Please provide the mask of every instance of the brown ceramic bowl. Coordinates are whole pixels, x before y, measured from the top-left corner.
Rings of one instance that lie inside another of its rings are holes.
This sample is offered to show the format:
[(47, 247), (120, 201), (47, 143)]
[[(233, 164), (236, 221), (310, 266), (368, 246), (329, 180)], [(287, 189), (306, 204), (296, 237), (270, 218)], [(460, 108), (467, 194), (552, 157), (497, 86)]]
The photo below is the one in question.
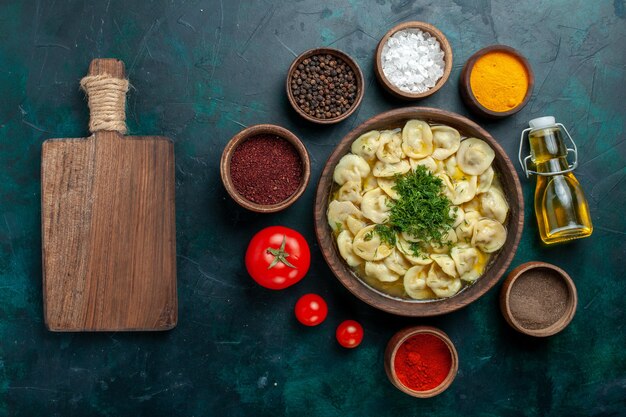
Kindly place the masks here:
[[(470, 57), (462, 69), (459, 86), (461, 96), (468, 108), (478, 115), (486, 118), (497, 119), (507, 117), (520, 111), (527, 103), (531, 97), (534, 84), (534, 75), (531, 66), (525, 57), (518, 51), (511, 47), (504, 45), (492, 45), (478, 51)], [(514, 56), (522, 63), (526, 70), (529, 78), (528, 89), (524, 98), (520, 104), (509, 111), (503, 112), (496, 112), (488, 109), (478, 102), (472, 91), (470, 83), (470, 75), (475, 64), (481, 57), (491, 52), (505, 52)]]
[[(292, 63), (288, 71), (286, 82), (286, 90), (289, 102), (296, 112), (305, 119), (318, 124), (332, 124), (337, 123), (347, 118), (356, 111), (362, 100), (365, 88), (363, 75), (358, 65), (354, 59), (342, 51), (336, 49), (323, 47), (308, 50), (297, 57)], [(291, 80), (294, 72), (299, 64), (305, 59), (317, 55), (327, 55), (327, 54), (341, 59), (351, 68), (355, 76), (355, 82), (357, 86), (357, 96), (353, 104), (348, 111), (337, 117), (326, 119), (320, 119), (312, 116), (304, 112), (298, 105), (291, 89)]]
[[(382, 113), (368, 120), (347, 134), (338, 144), (326, 162), (317, 187), (314, 212), (315, 229), (320, 249), (329, 267), (342, 284), (358, 298), (376, 308), (397, 315), (417, 317), (434, 316), (448, 313), (459, 309), (478, 299), (497, 283), (508, 267), (517, 249), (522, 232), (524, 217), (524, 204), (521, 186), (516, 171), (503, 148), (499, 144), (489, 133), (472, 121), (458, 114), (438, 109), (423, 107), (406, 107)], [(462, 135), (480, 138), (487, 142), (495, 152), (493, 167), (499, 174), (501, 183), (510, 207), (509, 217), (506, 225), (508, 233), (504, 246), (491, 260), (484, 273), (477, 281), (450, 298), (431, 300), (408, 300), (392, 297), (374, 289), (361, 280), (340, 256), (333, 233), (328, 223), (326, 214), (333, 185), (333, 172), (340, 159), (350, 151), (353, 141), (368, 131), (401, 128), (409, 119), (418, 119), (433, 123), (445, 124), (459, 130)]]
[[(572, 279), (565, 271), (558, 267), (548, 263), (535, 261), (523, 264), (514, 269), (508, 276), (503, 285), (500, 294), (500, 305), (502, 313), (509, 325), (519, 332), (528, 335), (538, 337), (546, 337), (551, 336), (563, 330), (571, 321), (574, 317), (577, 305), (577, 293), (575, 285)], [(528, 329), (517, 319), (511, 310), (510, 302), (511, 290), (520, 277), (533, 275), (538, 276), (539, 274), (544, 275), (548, 274), (552, 277), (562, 280), (566, 287), (568, 292), (568, 297), (563, 315), (554, 323), (548, 327), (537, 329)]]
[[(415, 326), (400, 331), (393, 336), (388, 343), (385, 352), (384, 360), (385, 370), (390, 381), (394, 386), (403, 392), (414, 397), (421, 398), (429, 398), (440, 394), (446, 390), (452, 383), (455, 378), (458, 371), (458, 354), (453, 343), (446, 333), (436, 328), (427, 326)], [(416, 391), (406, 386), (399, 380), (395, 371), (394, 363), (396, 354), (400, 346), (407, 340), (418, 334), (430, 334), (436, 336), (446, 344), (449, 349), (452, 361), (450, 370), (447, 376), (439, 386), (430, 390), (422, 391)]]
[[(269, 124), (260, 124), (248, 127), (237, 134), (228, 142), (223, 151), (221, 159), (220, 168), (222, 181), (229, 195), (241, 206), (249, 210), (260, 213), (271, 213), (280, 211), (292, 205), (302, 194), (306, 188), (310, 178), (310, 161), (308, 153), (303, 143), (290, 131), (282, 127)], [(243, 142), (250, 138), (262, 134), (268, 134), (277, 136), (287, 141), (293, 145), (300, 156), (302, 164), (302, 177), (300, 185), (294, 193), (287, 199), (279, 203), (271, 205), (264, 205), (253, 202), (243, 197), (236, 189), (232, 181), (230, 169), (231, 158), (235, 149)]]
[[(452, 69), (453, 57), (452, 49), (449, 42), (443, 33), (435, 27), (427, 23), (416, 21), (412, 21), (399, 24), (390, 29), (379, 42), (375, 56), (375, 72), (379, 81), (385, 89), (397, 98), (408, 100), (414, 100), (424, 98), (437, 92), (445, 83), (448, 79)], [(390, 82), (384, 74), (382, 68), (382, 54), (384, 46), (390, 37), (397, 32), (406, 29), (418, 29), (423, 32), (427, 32), (438, 40), (444, 53), (444, 59), (445, 65), (443, 74), (434, 87), (427, 91), (422, 93), (412, 93), (401, 90)]]

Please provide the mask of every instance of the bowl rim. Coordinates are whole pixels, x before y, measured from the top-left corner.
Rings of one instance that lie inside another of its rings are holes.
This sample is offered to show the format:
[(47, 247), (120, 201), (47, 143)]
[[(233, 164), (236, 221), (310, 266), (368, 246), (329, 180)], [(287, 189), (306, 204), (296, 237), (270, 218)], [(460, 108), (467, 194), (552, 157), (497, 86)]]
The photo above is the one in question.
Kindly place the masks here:
[[(431, 24), (420, 21), (408, 21), (396, 25), (387, 31), (378, 43), (375, 54), (375, 72), (379, 81), (387, 91), (398, 98), (409, 100), (415, 100), (427, 97), (439, 91), (448, 80), (452, 70), (453, 60), (453, 54), (451, 45), (445, 35), (438, 28)], [(389, 38), (397, 32), (406, 29), (417, 29), (428, 32), (438, 40), (444, 53), (444, 73), (437, 82), (434, 87), (422, 93), (411, 93), (401, 90), (390, 82), (383, 72), (381, 61), (383, 48)]]
[[(577, 292), (576, 287), (572, 279), (567, 272), (555, 265), (546, 262), (536, 261), (532, 261), (521, 264), (508, 274), (507, 278), (503, 284), (500, 295), (500, 305), (502, 314), (509, 325), (519, 332), (530, 336), (539, 337), (546, 337), (554, 335), (560, 332), (566, 328), (572, 320), (575, 314), (578, 302)], [(515, 317), (510, 306), (510, 299), (511, 291), (516, 281), (522, 276), (535, 269), (549, 269), (556, 272), (556, 276), (560, 277), (567, 287), (568, 295), (568, 301), (565, 312), (556, 322), (547, 327), (539, 329), (529, 329), (523, 326)]]
[[(480, 298), (498, 282), (514, 257), (521, 237), (524, 220), (524, 204), (521, 186), (517, 173), (503, 148), (499, 144), (488, 132), (474, 122), (458, 114), (449, 111), (425, 107), (405, 107), (381, 113), (369, 119), (344, 136), (330, 155), (319, 177), (315, 197), (314, 217), (316, 237), (326, 263), (337, 279), (355, 296), (373, 307), (396, 315), (412, 317), (425, 317), (446, 314), (464, 307)], [(507, 240), (504, 247), (494, 259), (485, 275), (493, 270), (490, 276), (483, 276), (468, 288), (449, 298), (427, 301), (415, 301), (403, 300), (385, 295), (373, 289), (355, 275), (338, 253), (335, 241), (326, 219), (326, 214), (329, 198), (329, 191), (333, 184), (332, 173), (338, 160), (348, 152), (352, 142), (360, 135), (370, 130), (385, 128), (380, 126), (393, 118), (402, 119), (404, 124), (409, 119), (419, 119), (451, 125), (463, 126), (459, 130), (472, 130), (492, 147), (496, 153), (496, 162), (499, 166), (498, 171), (504, 173), (501, 177), (501, 181), (506, 181), (516, 191), (511, 195), (507, 195), (510, 207)], [(437, 120), (446, 117), (453, 119), (443, 122)]]
[[(429, 326), (413, 326), (398, 331), (389, 341), (385, 350), (384, 359), (384, 364), (386, 373), (391, 383), (397, 388), (403, 392), (414, 397), (421, 398), (429, 398), (440, 394), (446, 390), (453, 382), (458, 372), (458, 364), (459, 362), (458, 353), (453, 342), (445, 332), (435, 327)], [(397, 376), (394, 364), (398, 348), (410, 338), (419, 334), (429, 334), (437, 337), (445, 343), (451, 355), (451, 365), (447, 376), (438, 386), (432, 389), (423, 391), (413, 390), (402, 383)]]
[[(286, 128), (277, 125), (269, 124), (257, 124), (248, 127), (242, 130), (233, 136), (226, 145), (223, 150), (220, 162), (220, 173), (223, 185), (228, 193), (234, 201), (242, 207), (254, 212), (263, 213), (274, 213), (285, 209), (293, 204), (304, 192), (309, 182), (311, 169), (309, 156), (305, 146), (297, 136)], [(298, 151), (302, 165), (302, 178), (299, 186), (293, 194), (285, 200), (275, 204), (269, 205), (264, 205), (250, 201), (241, 195), (236, 189), (232, 180), (230, 171), (230, 167), (232, 156), (236, 148), (242, 143), (250, 138), (262, 134), (268, 134), (277, 136), (289, 142)]]
[[(292, 62), (288, 70), (285, 82), (285, 86), (288, 100), (295, 111), (303, 118), (314, 123), (323, 124), (334, 124), (346, 119), (355, 112), (360, 105), (364, 96), (365, 87), (363, 74), (356, 60), (346, 53), (336, 48), (324, 47), (317, 47), (305, 51), (296, 57)], [(311, 56), (318, 55), (324, 55), (326, 54), (333, 55), (343, 60), (351, 68), (355, 75), (357, 88), (357, 95), (355, 101), (348, 111), (336, 117), (328, 119), (321, 119), (311, 116), (303, 111), (298, 105), (291, 89), (290, 81), (297, 66), (301, 61)]]
[[(531, 65), (524, 55), (514, 48), (507, 45), (499, 44), (495, 44), (483, 48), (474, 53), (465, 63), (461, 72), (459, 87), (461, 91), (461, 95), (466, 105), (477, 114), (487, 118), (498, 119), (510, 116), (520, 111), (529, 101), (532, 95), (534, 84), (534, 74)], [(491, 52), (505, 52), (510, 54), (520, 61), (525, 68), (528, 76), (528, 88), (523, 100), (514, 108), (505, 112), (497, 112), (484, 107), (476, 98), (471, 88), (470, 78), (473, 67), (480, 58)]]

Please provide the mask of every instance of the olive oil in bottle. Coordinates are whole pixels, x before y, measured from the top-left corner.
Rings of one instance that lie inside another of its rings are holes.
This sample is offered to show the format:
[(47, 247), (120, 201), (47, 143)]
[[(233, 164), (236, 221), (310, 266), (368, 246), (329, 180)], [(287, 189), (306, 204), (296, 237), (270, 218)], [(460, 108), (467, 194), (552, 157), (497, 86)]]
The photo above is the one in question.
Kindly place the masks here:
[[(529, 122), (530, 129), (523, 130), (520, 145), (520, 162), (527, 177), (531, 174), (535, 174), (537, 178), (534, 207), (541, 239), (545, 244), (553, 244), (586, 237), (592, 234), (593, 229), (587, 201), (580, 185), (573, 172), (577, 165), (577, 148), (570, 135), (562, 124), (557, 124), (554, 117), (549, 116), (534, 119)], [(522, 160), (522, 150), (524, 135), (527, 131), (530, 147), (530, 155)], [(567, 148), (564, 142), (561, 128), (566, 133), (574, 148)], [(570, 165), (566, 157), (571, 151), (574, 155), (574, 162)], [(529, 169), (528, 165), (529, 159), (534, 170)]]

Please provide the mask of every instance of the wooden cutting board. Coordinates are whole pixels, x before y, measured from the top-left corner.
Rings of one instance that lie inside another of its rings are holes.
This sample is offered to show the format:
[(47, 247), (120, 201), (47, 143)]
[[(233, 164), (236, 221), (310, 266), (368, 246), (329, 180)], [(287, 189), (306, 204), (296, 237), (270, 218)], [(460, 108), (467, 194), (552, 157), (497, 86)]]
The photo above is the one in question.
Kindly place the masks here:
[[(45, 323), (50, 331), (114, 331), (165, 330), (173, 328), (177, 322), (175, 226), (175, 164), (173, 143), (165, 137), (149, 136), (124, 136), (116, 131), (96, 131), (88, 138), (51, 139), (44, 142), (42, 152), (42, 191), (43, 288)], [(94, 59), (89, 68), (89, 75), (107, 75), (121, 79), (125, 78), (123, 62), (113, 59)]]

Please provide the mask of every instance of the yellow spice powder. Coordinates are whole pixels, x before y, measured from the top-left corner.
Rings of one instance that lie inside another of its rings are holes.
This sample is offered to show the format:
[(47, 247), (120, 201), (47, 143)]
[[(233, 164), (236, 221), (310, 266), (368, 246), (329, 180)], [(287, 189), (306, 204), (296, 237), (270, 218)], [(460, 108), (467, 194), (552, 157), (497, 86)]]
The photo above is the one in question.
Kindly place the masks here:
[(470, 75), (470, 87), (478, 102), (486, 108), (495, 112), (505, 112), (514, 109), (523, 101), (528, 89), (529, 78), (526, 69), (521, 61), (513, 55), (505, 52), (497, 52), (493, 51), (486, 54), (477, 60)]

